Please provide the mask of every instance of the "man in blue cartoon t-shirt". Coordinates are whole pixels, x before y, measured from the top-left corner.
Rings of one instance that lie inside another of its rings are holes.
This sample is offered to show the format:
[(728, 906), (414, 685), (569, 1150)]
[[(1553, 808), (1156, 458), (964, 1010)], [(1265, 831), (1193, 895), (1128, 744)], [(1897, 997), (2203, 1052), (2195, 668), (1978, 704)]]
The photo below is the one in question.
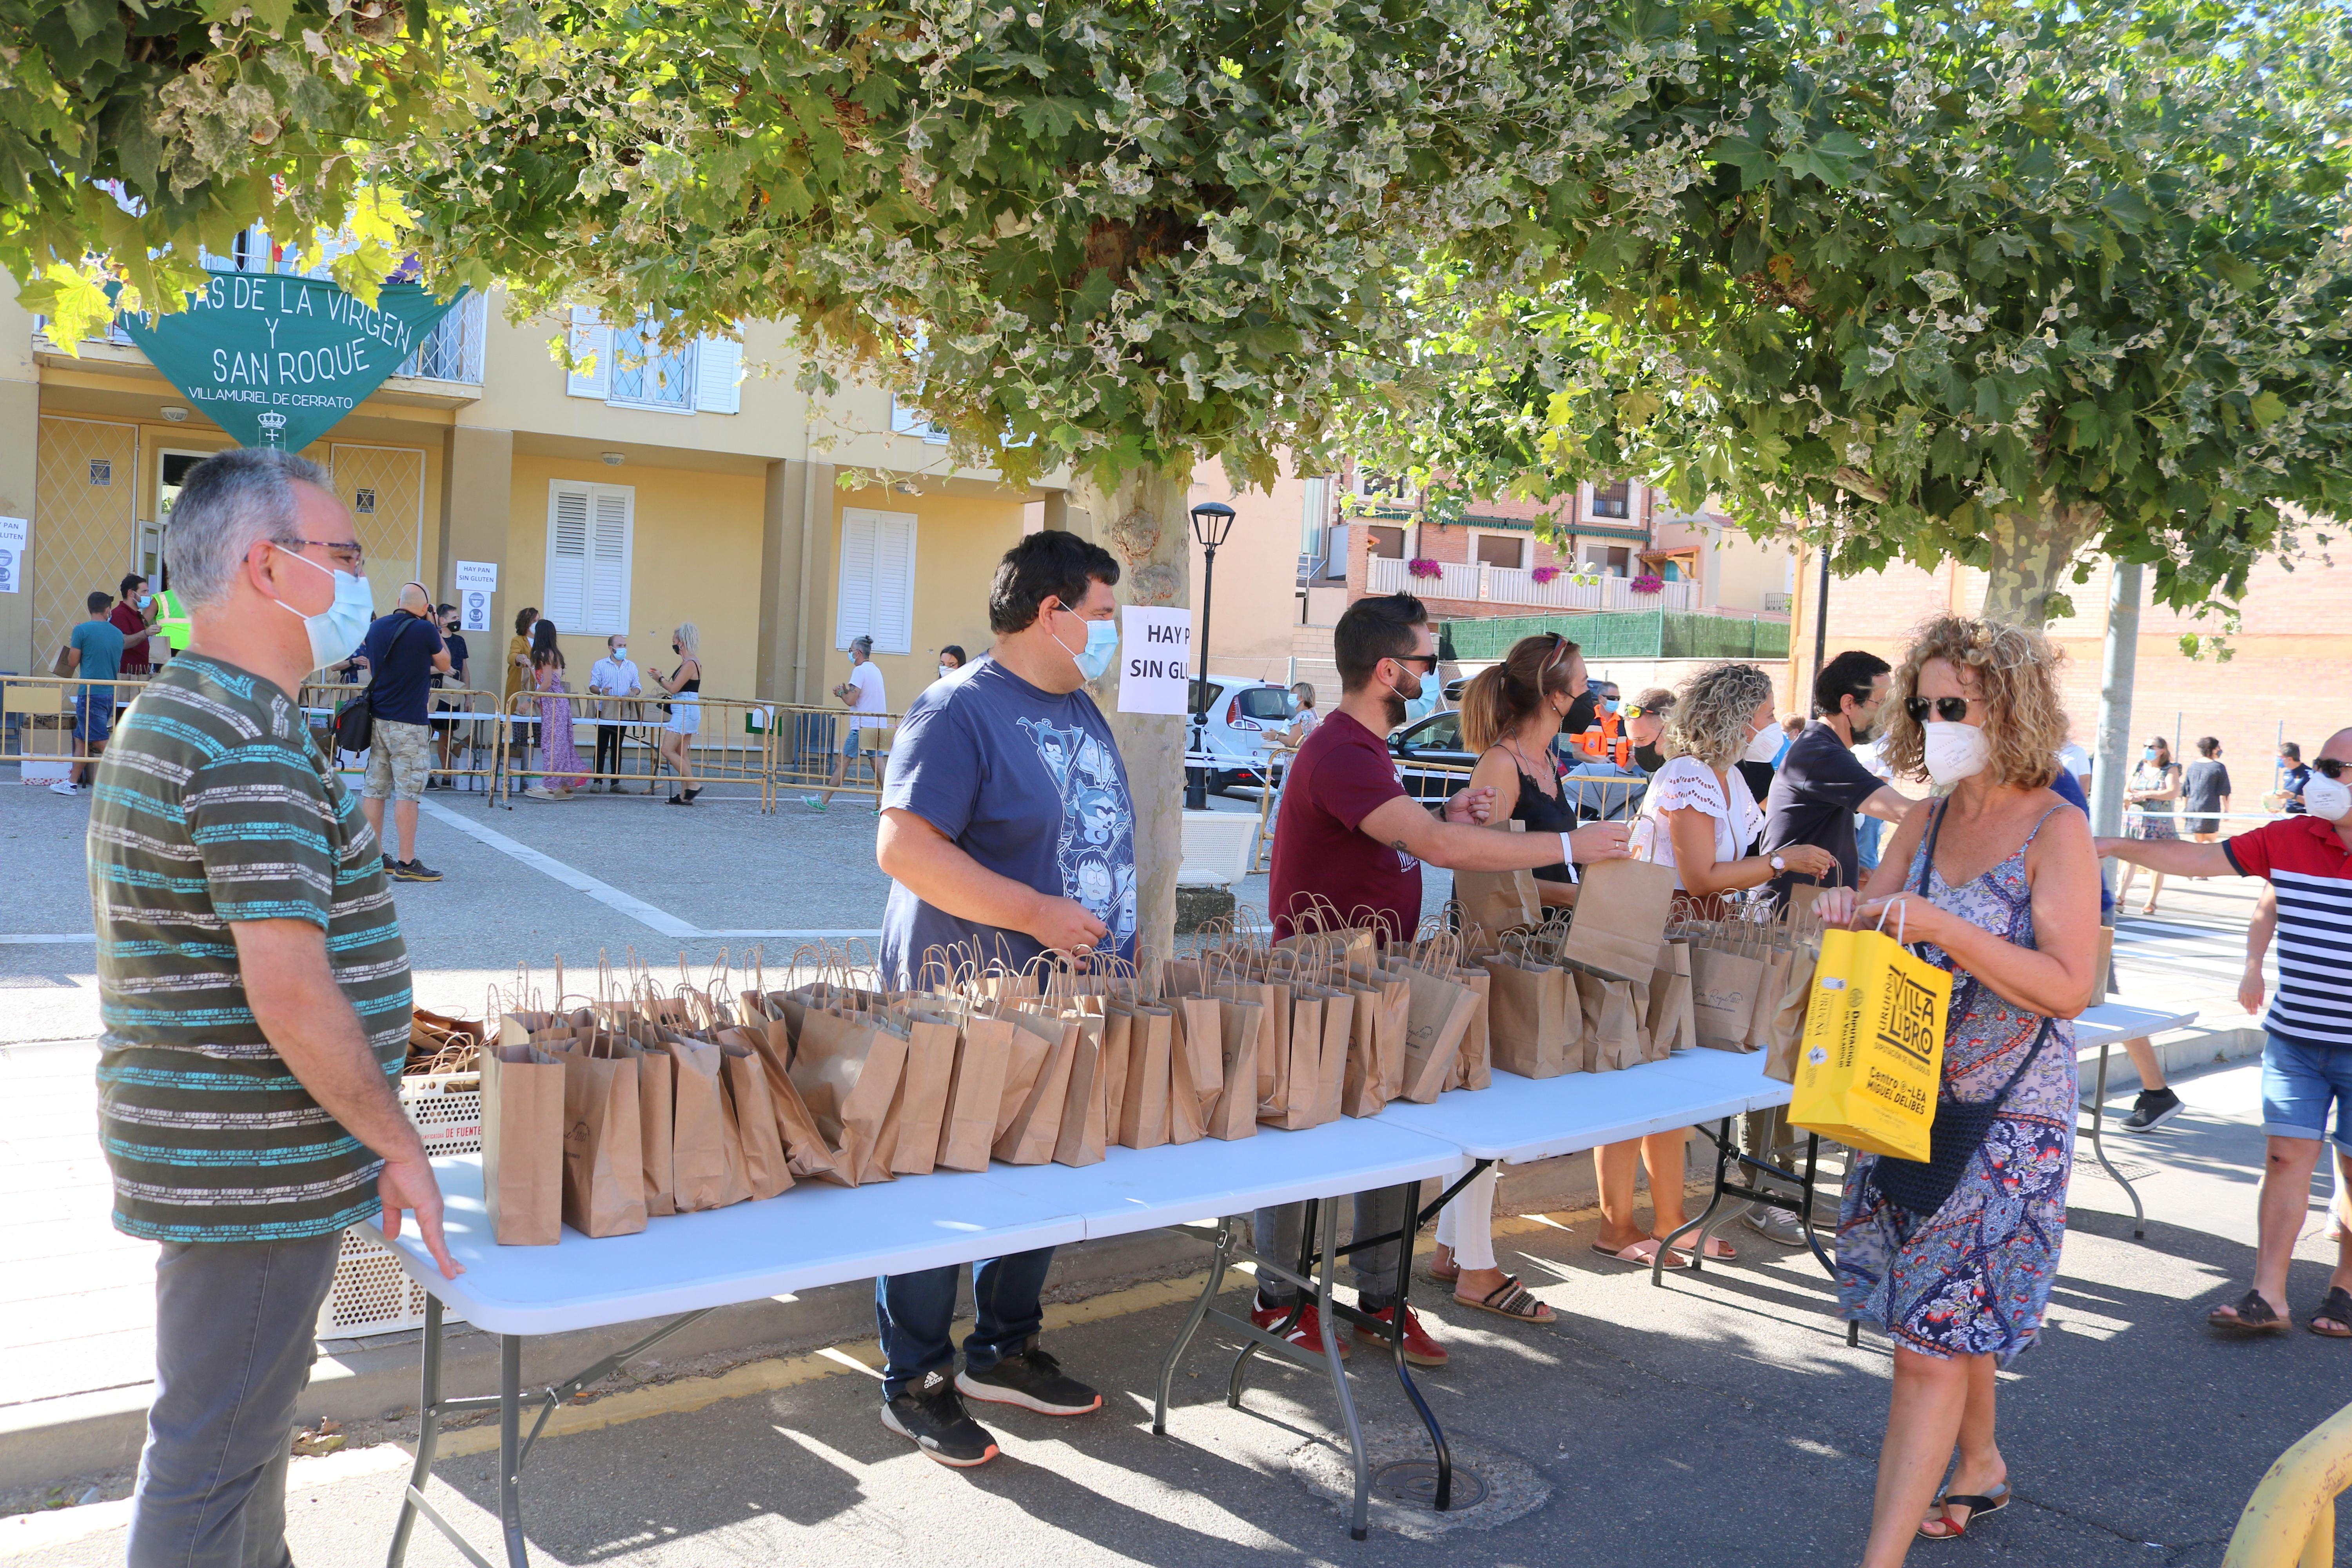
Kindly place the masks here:
[[(1001, 561), (989, 600), (994, 642), (988, 655), (941, 679), (918, 698), (897, 731), (877, 835), (877, 862), (894, 880), (884, 917), (880, 959), (887, 985), (908, 986), (936, 948), (952, 965), (964, 957), (1016, 970), (1046, 950), (1134, 958), (1137, 912), (1133, 804), (1123, 763), (1101, 712), (1083, 688), (1115, 658), (1118, 563), (1106, 551), (1066, 531), (1029, 534)], [(958, 1269), (949, 1267), (877, 1279), (877, 1319), (886, 1356), (883, 1421), (940, 1463), (969, 1468), (995, 1457), (997, 1445), (963, 1410), (964, 1395), (1062, 1416), (1098, 1410), (1100, 1395), (1065, 1373), (1035, 1342), (1043, 1321), (1039, 1297), (1053, 1251), (1047, 1248), (974, 1265), (977, 1322), (957, 1374), (950, 1331)]]

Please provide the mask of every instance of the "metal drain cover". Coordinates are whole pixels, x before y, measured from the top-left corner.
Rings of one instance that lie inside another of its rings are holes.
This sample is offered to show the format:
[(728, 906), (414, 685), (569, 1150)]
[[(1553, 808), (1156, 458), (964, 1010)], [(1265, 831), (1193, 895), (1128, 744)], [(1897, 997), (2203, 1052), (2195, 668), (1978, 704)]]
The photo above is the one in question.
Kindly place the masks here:
[[(1438, 1466), (1433, 1459), (1413, 1459), (1380, 1466), (1371, 1475), (1371, 1489), (1375, 1494), (1403, 1506), (1428, 1510), (1434, 1509)], [(1458, 1512), (1483, 1502), (1488, 1494), (1488, 1485), (1477, 1474), (1457, 1462), (1453, 1466), (1449, 1512)]]

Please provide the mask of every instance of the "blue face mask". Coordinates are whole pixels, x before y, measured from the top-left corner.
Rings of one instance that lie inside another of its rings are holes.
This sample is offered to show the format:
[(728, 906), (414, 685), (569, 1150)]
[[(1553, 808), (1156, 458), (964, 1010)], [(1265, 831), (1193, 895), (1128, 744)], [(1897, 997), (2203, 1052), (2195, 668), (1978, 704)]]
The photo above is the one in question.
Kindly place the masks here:
[[(1098, 679), (1110, 668), (1118, 649), (1119, 636), (1116, 620), (1087, 621), (1087, 636), (1083, 649), (1071, 655), (1083, 678), (1088, 681)], [(1068, 647), (1055, 636), (1056, 644), (1068, 653)]]
[(143, 611), (152, 604), (152, 595), (145, 593), (142, 593), (136, 596), (135, 602), (138, 608)]
[(1424, 678), (1420, 694), (1405, 702), (1405, 724), (1410, 725), (1436, 713), (1442, 694), (1436, 678), (1433, 675)]
[(326, 611), (307, 616), (280, 600), (275, 602), (304, 620), (314, 669), (341, 661), (357, 649), (365, 637), (373, 618), (372, 592), (365, 577), (328, 568), (290, 550), (283, 552), (290, 557), (331, 575), (335, 586), (335, 597)]

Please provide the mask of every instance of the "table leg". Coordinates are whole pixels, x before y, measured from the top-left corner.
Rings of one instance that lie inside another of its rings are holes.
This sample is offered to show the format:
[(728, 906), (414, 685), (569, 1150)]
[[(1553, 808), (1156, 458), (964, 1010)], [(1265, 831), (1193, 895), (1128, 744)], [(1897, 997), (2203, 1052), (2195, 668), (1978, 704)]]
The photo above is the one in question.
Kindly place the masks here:
[(2105, 1094), (2111, 1041), (2102, 1040), (2095, 1074), (2091, 1134), (2095, 1157), (2111, 1179), (2122, 1186), (2132, 1203), (2135, 1211), (2134, 1232), (2136, 1238), (2146, 1238), (2145, 1210), (2134, 1186), (2119, 1172), (2105, 1154), (2102, 1136)]
[(1207, 1286), (1194, 1305), (1160, 1370), (1151, 1429), (1155, 1435), (1165, 1435), (1167, 1415), (1175, 1369), (1209, 1312), (1212, 1303), (1221, 1291), (1231, 1257), (1234, 1217), (1220, 1218)]
[[(1339, 1354), (1331, 1295), (1333, 1275), (1338, 1266), (1337, 1224), (1338, 1202), (1336, 1198), (1321, 1203), (1318, 1264), (1316, 1273), (1316, 1294), (1325, 1363), (1341, 1413), (1352, 1456), (1355, 1481), (1349, 1538), (1356, 1541), (1367, 1540), (1369, 1525), (1369, 1464), (1360, 1425)], [(1409, 1392), (1412, 1389), (1409, 1377), (1404, 1380)], [(1400, 1352), (1399, 1364), (1402, 1375), (1403, 1364)], [(1395, 1314), (1401, 1325), (1403, 1313)]]
[(387, 1568), (401, 1568), (429, 1477), (437, 1444), (443, 1337), (443, 1305), (438, 1298), (428, 1294), (423, 1334), (419, 1438), (409, 1483), (404, 1495), (387, 1559)]
[(1440, 1513), (1450, 1510), (1452, 1471), (1450, 1450), (1441, 1426), (1412, 1377), (1403, 1344), (1418, 1222), (1419, 1183), (1413, 1183), (1400, 1189), (1401, 1207), (1407, 1217), (1398, 1245), (1398, 1260), (1390, 1343), (1399, 1381), (1427, 1431), (1433, 1446), (1437, 1468), (1433, 1507)]
[(502, 1334), (499, 1338), (500, 1358), (499, 1430), (499, 1510), (509, 1568), (528, 1568), (528, 1557), (522, 1525), (520, 1495), (520, 1476), (522, 1456), (520, 1425), (520, 1398), (521, 1336)]
[(1816, 1234), (1813, 1217), (1813, 1206), (1817, 1180), (1817, 1163), (1820, 1139), (1818, 1133), (1808, 1132), (1805, 1167), (1801, 1184), (1803, 1206), (1801, 1216), (1806, 1244), (1822, 1267), (1834, 1279), (1836, 1276), (1835, 1263), (1823, 1248)]
[(1654, 1287), (1663, 1287), (1664, 1258), (1682, 1234), (1696, 1226), (1700, 1235), (1689, 1267), (1694, 1273), (1703, 1269), (1703, 1253), (1710, 1222), (1726, 1194), (1727, 1167), (1733, 1144), (1730, 1117), (1723, 1118), (1720, 1133), (1710, 1135), (1717, 1147), (1717, 1168), (1709, 1201), (1700, 1215), (1672, 1231), (1654, 1255), (1652, 1268)]
[[(1321, 1199), (1307, 1199), (1302, 1217), (1299, 1252), (1292, 1263), (1290, 1284), (1298, 1290), (1315, 1289), (1314, 1259), (1325, 1203)], [(1262, 1341), (1245, 1337), (1244, 1347), (1237, 1356), (1229, 1378), (1228, 1406), (1238, 1409), (1249, 1363), (1259, 1351)], [(1303, 1314), (1305, 1302), (1303, 1295), (1298, 1305), (1270, 1332), (1274, 1341), (1285, 1342)]]

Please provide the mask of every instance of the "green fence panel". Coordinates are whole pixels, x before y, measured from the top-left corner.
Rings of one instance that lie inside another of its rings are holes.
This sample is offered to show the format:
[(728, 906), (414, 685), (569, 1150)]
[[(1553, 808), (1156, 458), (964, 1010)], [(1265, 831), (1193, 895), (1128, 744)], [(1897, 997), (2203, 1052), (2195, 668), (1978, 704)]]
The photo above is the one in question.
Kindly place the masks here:
[(1438, 626), (1441, 651), (1447, 659), (1473, 662), (1499, 661), (1521, 637), (1559, 630), (1579, 643), (1587, 660), (1619, 658), (1780, 659), (1788, 657), (1790, 630), (1786, 623), (1661, 610), (1475, 618), (1446, 621)]

